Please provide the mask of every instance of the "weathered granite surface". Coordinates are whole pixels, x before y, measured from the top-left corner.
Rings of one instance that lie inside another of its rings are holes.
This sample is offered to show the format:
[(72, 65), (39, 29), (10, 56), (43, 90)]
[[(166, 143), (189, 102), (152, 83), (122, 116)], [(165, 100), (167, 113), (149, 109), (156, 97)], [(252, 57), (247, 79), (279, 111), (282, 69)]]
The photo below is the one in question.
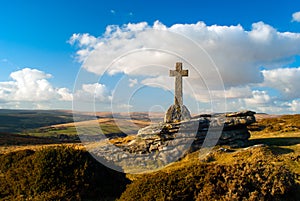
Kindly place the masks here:
[[(131, 153), (150, 153), (154, 151), (160, 151), (169, 146), (173, 146), (182, 145), (189, 146), (191, 150), (199, 149), (202, 145), (209, 145), (209, 146), (217, 144), (224, 145), (228, 145), (232, 147), (241, 147), (246, 146), (250, 135), (247, 126), (255, 122), (255, 112), (249, 111), (241, 111), (243, 112), (238, 112), (222, 114), (208, 115), (199, 115), (189, 120), (173, 123), (161, 123), (150, 125), (139, 130), (136, 138), (127, 145), (123, 145), (123, 149)], [(205, 139), (207, 143), (203, 144)]]
[(176, 123), (182, 121), (190, 120), (191, 118), (190, 112), (186, 106), (185, 105), (181, 105), (183, 106), (172, 104), (168, 109), (165, 115), (164, 120), (165, 123)]
[(241, 147), (246, 146), (250, 135), (247, 129), (247, 126), (255, 122), (254, 112), (250, 111), (244, 111), (240, 112), (223, 114), (205, 114), (196, 116), (189, 120), (175, 123), (166, 123), (162, 122), (157, 124), (153, 124), (139, 130), (138, 134), (129, 142), (118, 144), (106, 143), (102, 146), (97, 146), (93, 149), (89, 150), (96, 156), (109, 163), (113, 163), (125, 169), (130, 173), (134, 173), (155, 170), (163, 167), (183, 157), (186, 153), (197, 150), (204, 146), (207, 147), (212, 147), (216, 144), (224, 145), (228, 145), (232, 147)]

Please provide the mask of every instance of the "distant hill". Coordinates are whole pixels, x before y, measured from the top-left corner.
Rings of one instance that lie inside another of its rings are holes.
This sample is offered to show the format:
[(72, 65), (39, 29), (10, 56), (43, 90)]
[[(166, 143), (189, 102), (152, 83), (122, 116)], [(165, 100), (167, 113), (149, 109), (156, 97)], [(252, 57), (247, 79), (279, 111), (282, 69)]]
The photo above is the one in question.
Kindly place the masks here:
[[(68, 111), (58, 110), (13, 110), (1, 109), (0, 112), (0, 132), (15, 133), (20, 133), (25, 130), (30, 129), (53, 125), (54, 124), (68, 123), (73, 122), (73, 116), (72, 112)], [(83, 118), (84, 120), (84, 115)]]
[[(67, 110), (18, 110), (0, 109), (0, 132), (5, 133), (11, 133), (18, 134), (23, 132), (27, 130), (37, 129), (43, 127), (47, 127), (62, 124), (73, 123), (73, 111)], [(95, 120), (95, 117), (99, 119), (107, 118), (111, 119), (115, 119), (140, 120), (147, 122), (154, 121), (162, 121), (163, 117), (163, 113), (153, 113), (149, 115), (145, 112), (134, 112), (129, 115), (126, 113), (116, 113), (112, 114), (111, 112), (77, 112), (76, 121), (84, 121)]]

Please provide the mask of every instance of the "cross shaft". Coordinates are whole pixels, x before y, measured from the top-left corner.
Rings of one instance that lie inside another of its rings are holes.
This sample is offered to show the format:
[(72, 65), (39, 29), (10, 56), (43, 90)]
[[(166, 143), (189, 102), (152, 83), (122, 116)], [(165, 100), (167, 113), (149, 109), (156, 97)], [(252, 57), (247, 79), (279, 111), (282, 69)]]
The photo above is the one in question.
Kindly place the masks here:
[(187, 77), (188, 75), (188, 70), (182, 70), (182, 64), (181, 62), (177, 62), (176, 65), (176, 70), (170, 70), (170, 75), (171, 77), (175, 77), (175, 105), (180, 106), (184, 105), (183, 104), (183, 100), (182, 83), (182, 77)]

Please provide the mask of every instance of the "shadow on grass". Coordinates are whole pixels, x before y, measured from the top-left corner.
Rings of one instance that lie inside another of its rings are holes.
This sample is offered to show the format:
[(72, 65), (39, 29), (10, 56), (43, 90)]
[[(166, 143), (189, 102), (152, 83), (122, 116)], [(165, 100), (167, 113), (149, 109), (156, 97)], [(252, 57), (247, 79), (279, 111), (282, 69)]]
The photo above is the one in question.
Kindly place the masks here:
[(58, 144), (66, 142), (70, 142), (68, 141), (61, 141), (58, 139), (43, 137), (38, 137), (26, 135), (22, 135), (16, 134), (6, 133), (0, 132), (0, 146), (13, 146), (18, 145), (16, 146), (23, 145), (37, 145), (54, 144)]
[(253, 139), (249, 140), (250, 145), (261, 144), (265, 144), (271, 146), (288, 146), (293, 145), (300, 144), (300, 137), (278, 137), (274, 138), (267, 138)]
[(249, 140), (249, 145), (251, 146), (257, 144), (265, 144), (269, 146), (273, 154), (278, 155), (282, 154), (286, 154), (294, 152), (294, 150), (293, 149), (277, 147), (280, 146), (290, 146), (298, 144), (300, 144), (300, 137), (279, 137), (277, 138), (267, 138), (255, 139)]
[(274, 147), (270, 147), (271, 152), (275, 155), (287, 154), (295, 152), (294, 151), (293, 149), (285, 148), (284, 148), (273, 146)]
[[(41, 137), (28, 135), (14, 134), (10, 133), (0, 132), (0, 146), (13, 146), (34, 145), (43, 145), (54, 144), (75, 143), (80, 143), (81, 139), (77, 136), (73, 137), (65, 134), (58, 134), (57, 137), (53, 136), (54, 137)], [(90, 141), (93, 142), (103, 140), (103, 136), (101, 135), (91, 135), (89, 136), (84, 136), (84, 141), (86, 142)], [(125, 137), (128, 135), (124, 133), (119, 132), (121, 133), (110, 133), (105, 135), (106, 139), (111, 139), (121, 137)]]

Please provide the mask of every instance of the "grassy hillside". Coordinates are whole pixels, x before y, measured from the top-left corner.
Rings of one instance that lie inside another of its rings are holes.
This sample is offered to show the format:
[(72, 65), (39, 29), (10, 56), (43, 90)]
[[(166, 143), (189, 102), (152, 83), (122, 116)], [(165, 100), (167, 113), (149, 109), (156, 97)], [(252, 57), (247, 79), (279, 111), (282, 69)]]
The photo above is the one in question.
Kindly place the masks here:
[[(133, 113), (128, 116), (122, 113), (114, 114), (114, 116), (110, 113), (106, 112), (90, 113), (80, 113), (76, 116), (77, 120), (76, 125), (74, 124), (72, 111), (50, 110), (0, 110), (0, 132), (2, 135), (11, 133), (28, 135), (38, 137), (52, 137), (56, 138), (60, 135), (66, 135), (70, 137), (70, 139), (77, 139), (77, 133), (76, 126), (93, 130), (95, 134), (99, 134), (101, 132), (109, 137), (120, 136), (124, 136), (124, 133), (129, 134), (135, 134), (139, 128), (144, 127), (149, 124), (150, 120), (146, 113)], [(153, 117), (156, 121), (161, 114), (156, 114), (157, 116)], [(118, 125), (117, 125), (113, 118), (118, 118)], [(9, 136), (12, 138), (15, 136)]]
[[(83, 148), (67, 147), (53, 147), (15, 152), (0, 155), (0, 200), (23, 200), (27, 199), (38, 200), (114, 200), (118, 198), (122, 200), (224, 200), (300, 200), (300, 115), (287, 115), (270, 117), (265, 114), (264, 118), (259, 118), (258, 122), (249, 127), (251, 134), (249, 147), (235, 149), (224, 146), (217, 146), (207, 155), (203, 155), (198, 151), (188, 154), (183, 158), (159, 171), (152, 173), (136, 175), (123, 175), (107, 169), (93, 159)], [(103, 124), (107, 134), (117, 132), (116, 124), (101, 116), (97, 121), (103, 120)], [(43, 128), (53, 128), (48, 132), (65, 131), (72, 132), (72, 122)], [(147, 121), (135, 119), (136, 124), (142, 127), (146, 125)], [(122, 119), (125, 127), (128, 119)], [(82, 122), (82, 125), (88, 125), (88, 122)], [(37, 141), (45, 138), (36, 138)]]
[(297, 115), (281, 115), (277, 117), (259, 119), (258, 118), (257, 123), (253, 124), (249, 127), (252, 131), (256, 131), (255, 134), (268, 134), (276, 132), (280, 133), (295, 132), (299, 132), (300, 130), (300, 114), (295, 114)]
[(87, 152), (76, 147), (60, 146), (42, 149), (38, 151), (26, 150), (11, 153), (4, 155), (0, 155), (0, 199), (3, 200), (88, 200), (113, 200), (120, 196), (121, 192), (125, 190), (125, 186), (129, 181), (126, 179), (125, 174), (113, 171), (99, 163)]
[(1, 132), (12, 133), (20, 133), (25, 130), (30, 129), (57, 124), (71, 122), (73, 121), (73, 117), (72, 113), (68, 112), (53, 110), (0, 110), (0, 130)]
[[(167, 168), (158, 172), (136, 177), (132, 184), (129, 185), (119, 200), (174, 200), (229, 200), (287, 200), (297, 200), (300, 191), (299, 186), (296, 182), (297, 175), (282, 164), (278, 164), (278, 160), (272, 158), (276, 156), (269, 152), (269, 148), (254, 148), (250, 150), (246, 150), (227, 156), (227, 160), (223, 161), (223, 155), (217, 152), (212, 155), (208, 156), (205, 160), (199, 161), (198, 152), (188, 156), (181, 161), (174, 164)], [(246, 156), (254, 156), (249, 158)]]
[(217, 146), (207, 155), (203, 155), (199, 151), (189, 154), (181, 160), (170, 165), (164, 169), (155, 173), (140, 175), (127, 175), (133, 182), (127, 186), (126, 190), (122, 195), (119, 200), (258, 200), (285, 200), (298, 201), (300, 197), (300, 134), (299, 129), (300, 115), (285, 115), (272, 118), (267, 118), (259, 119), (258, 122), (250, 127), (251, 131), (250, 147), (244, 148), (234, 149), (224, 146)]

